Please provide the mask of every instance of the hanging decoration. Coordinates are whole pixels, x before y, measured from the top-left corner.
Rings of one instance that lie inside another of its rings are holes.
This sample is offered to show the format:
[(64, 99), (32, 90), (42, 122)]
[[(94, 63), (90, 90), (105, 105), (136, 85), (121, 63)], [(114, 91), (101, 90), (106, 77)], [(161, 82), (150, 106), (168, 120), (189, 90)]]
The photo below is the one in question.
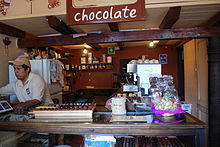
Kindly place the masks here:
[(8, 47), (11, 43), (11, 40), (7, 37), (5, 37), (2, 41), (4, 42), (2, 43), (6, 46), (5, 47), (4, 55), (8, 55)]
[(3, 38), (3, 42), (4, 44), (6, 49), (8, 49), (8, 45), (12, 44), (11, 43), (10, 39), (7, 37), (6, 36), (4, 40)]
[(7, 10), (11, 4), (12, 2), (12, 0), (0, 0), (0, 13), (5, 16), (7, 14)]
[(60, 0), (48, 0), (48, 8), (51, 9), (60, 5)]

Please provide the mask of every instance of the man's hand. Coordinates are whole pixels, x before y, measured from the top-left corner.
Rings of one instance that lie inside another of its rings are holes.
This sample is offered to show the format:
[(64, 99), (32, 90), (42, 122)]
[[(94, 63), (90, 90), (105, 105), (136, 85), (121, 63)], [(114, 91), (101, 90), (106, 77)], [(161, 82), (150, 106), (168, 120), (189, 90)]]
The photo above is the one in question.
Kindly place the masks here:
[(24, 111), (28, 111), (29, 108), (37, 105), (40, 104), (40, 101), (36, 99), (32, 100), (31, 100), (24, 102), (16, 103), (13, 105), (12, 106), (14, 110), (15, 113), (20, 114), (24, 113)]

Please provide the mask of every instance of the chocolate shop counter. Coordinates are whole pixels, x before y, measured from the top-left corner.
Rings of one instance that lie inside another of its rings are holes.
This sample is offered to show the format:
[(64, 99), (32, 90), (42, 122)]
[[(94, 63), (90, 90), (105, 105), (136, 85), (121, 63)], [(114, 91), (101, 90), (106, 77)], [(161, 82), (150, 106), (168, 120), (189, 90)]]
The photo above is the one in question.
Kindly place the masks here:
[(0, 131), (13, 131), (35, 133), (63, 134), (75, 134), (86, 135), (90, 134), (97, 135), (111, 135), (118, 136), (116, 135), (131, 136), (178, 136), (181, 140), (187, 144), (184, 146), (191, 146), (202, 147), (206, 145), (205, 138), (205, 130), (207, 127), (207, 125), (201, 121), (191, 115), (187, 113), (174, 116), (176, 117), (157, 117), (151, 114), (142, 112), (127, 112), (127, 114), (122, 116), (118, 115), (116, 116), (111, 114), (111, 112), (93, 112), (92, 119), (90, 120), (79, 121), (69, 120), (51, 120), (43, 119), (39, 120), (35, 119), (32, 114), (22, 115), (15, 114), (11, 112), (0, 114)]

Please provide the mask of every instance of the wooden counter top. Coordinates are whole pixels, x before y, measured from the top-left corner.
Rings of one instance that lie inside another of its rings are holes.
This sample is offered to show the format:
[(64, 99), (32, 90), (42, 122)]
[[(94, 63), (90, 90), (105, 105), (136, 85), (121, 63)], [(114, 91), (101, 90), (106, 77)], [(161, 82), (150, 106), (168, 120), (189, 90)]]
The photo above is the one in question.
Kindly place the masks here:
[[(42, 122), (38, 122), (33, 119), (28, 118), (27, 116), (21, 115), (7, 114), (7, 116), (1, 115), (0, 124), (0, 130), (11, 131), (33, 132), (40, 133), (65, 134), (83, 134), (81, 135), (90, 134), (97, 134), (120, 135), (156, 135), (154, 136), (169, 135), (182, 136), (187, 135), (196, 136), (196, 145), (203, 146), (205, 140), (205, 136), (204, 132), (207, 125), (201, 121), (189, 114), (184, 114), (184, 121), (180, 123), (167, 122), (165, 123), (156, 121), (151, 123), (118, 123), (120, 122), (114, 123), (110, 122), (111, 117), (111, 113), (105, 112), (101, 113), (95, 112), (92, 122), (46, 122), (48, 121)], [(5, 116), (5, 121), (4, 119)]]
[[(144, 134), (148, 132), (152, 132), (152, 130), (163, 130), (170, 129), (165, 132), (172, 130), (173, 129), (183, 130), (194, 129), (202, 129), (206, 128), (206, 124), (189, 114), (185, 114), (185, 122), (179, 123), (165, 123), (161, 122), (143, 123), (114, 123), (110, 122), (111, 116), (112, 116), (110, 112), (106, 112), (102, 113), (96, 112), (93, 117), (93, 122), (50, 122), (45, 120), (45, 122), (39, 122), (29, 118), (27, 116), (23, 115), (8, 114), (5, 116), (6, 120), (1, 119), (0, 124), (0, 129), (2, 130), (21, 131), (47, 132), (60, 134), (61, 133), (78, 133), (82, 134), (84, 133), (89, 134), (87, 133), (109, 134), (128, 134), (128, 133), (133, 135), (136, 134)], [(9, 117), (11, 117), (10, 121)], [(129, 130), (126, 129), (129, 128)]]

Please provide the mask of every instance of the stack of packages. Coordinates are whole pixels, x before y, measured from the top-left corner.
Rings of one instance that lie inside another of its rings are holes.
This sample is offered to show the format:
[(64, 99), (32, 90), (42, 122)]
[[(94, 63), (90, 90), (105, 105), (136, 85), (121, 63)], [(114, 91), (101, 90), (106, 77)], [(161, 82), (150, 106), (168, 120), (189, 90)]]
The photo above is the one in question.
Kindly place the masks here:
[(36, 109), (29, 113), (33, 113), (35, 117), (35, 120), (42, 121), (61, 121), (76, 122), (81, 121), (79, 122), (86, 121), (92, 121), (93, 110), (94, 110), (96, 105), (93, 101), (93, 103), (77, 103), (61, 104), (57, 104), (46, 106), (42, 106), (36, 107)]
[(172, 76), (164, 75), (162, 76), (152, 76), (149, 78), (151, 87), (150, 88), (150, 92), (152, 99), (151, 98), (152, 104), (152, 112), (154, 112), (156, 116), (170, 116), (181, 113), (184, 113), (180, 106), (180, 100), (178, 96), (177, 92), (174, 85), (173, 78)]

